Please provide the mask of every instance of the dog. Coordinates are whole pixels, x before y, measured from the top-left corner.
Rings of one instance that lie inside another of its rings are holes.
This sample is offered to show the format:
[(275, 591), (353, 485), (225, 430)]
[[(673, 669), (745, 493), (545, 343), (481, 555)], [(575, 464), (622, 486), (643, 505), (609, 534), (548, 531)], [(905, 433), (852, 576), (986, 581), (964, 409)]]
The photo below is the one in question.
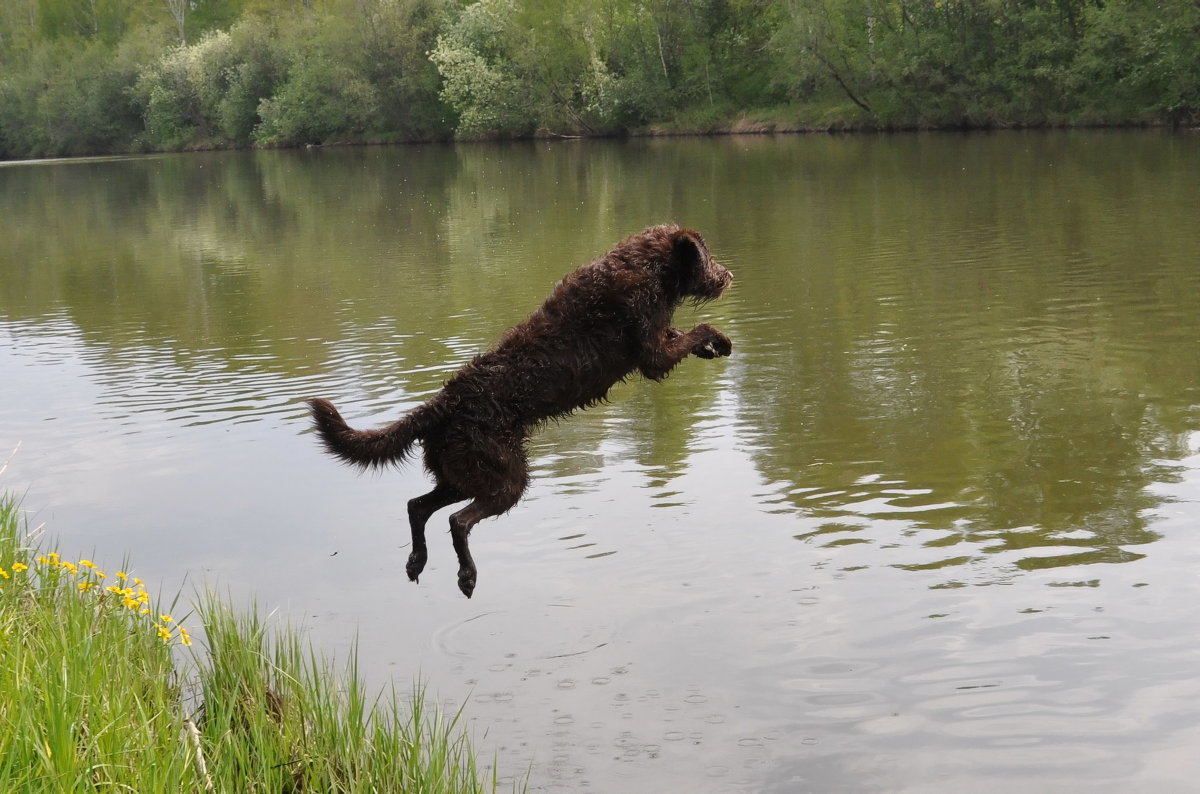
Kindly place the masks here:
[(417, 441), (422, 442), (425, 468), (434, 479), (434, 489), (407, 502), (413, 547), (406, 564), (407, 578), (416, 583), (428, 560), (425, 525), (435, 511), (465, 500), (471, 503), (449, 516), (450, 533), (459, 564), (458, 586), (469, 599), (477, 583), (477, 570), (468, 547), (468, 536), (479, 520), (504, 514), (519, 502), (529, 481), (525, 443), (537, 427), (605, 400), (610, 387), (636, 373), (659, 382), (689, 354), (708, 359), (731, 355), (730, 338), (705, 322), (685, 332), (670, 325), (674, 311), (686, 300), (700, 304), (719, 298), (732, 282), (732, 274), (714, 260), (700, 233), (672, 224), (653, 226), (620, 242), (604, 256), (565, 275), (540, 308), (448, 379), (438, 394), (397, 421), (378, 430), (361, 431), (350, 428), (330, 401), (316, 397), (307, 401), (323, 448), (344, 462), (367, 470), (405, 461)]

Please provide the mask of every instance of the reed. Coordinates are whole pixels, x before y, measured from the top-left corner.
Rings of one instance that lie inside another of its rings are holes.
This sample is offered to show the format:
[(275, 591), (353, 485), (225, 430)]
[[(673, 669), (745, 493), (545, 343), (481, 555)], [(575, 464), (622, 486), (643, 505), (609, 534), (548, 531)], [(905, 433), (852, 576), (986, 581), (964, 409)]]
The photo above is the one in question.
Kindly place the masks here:
[(238, 612), (214, 592), (200, 593), (193, 610), (179, 616), (179, 598), (162, 603), (125, 566), (109, 573), (86, 559), (68, 560), (27, 535), (17, 499), (0, 497), (0, 792), (218, 792), (222, 793), (379, 792), (425, 793), (495, 792), (498, 785), (494, 763), (490, 774), (481, 771), (461, 723), (462, 711), (448, 714), (430, 703), (420, 683), (408, 693), (366, 691), (358, 672), (356, 651), (340, 666), (313, 650), (294, 627), (271, 625), (254, 606)]

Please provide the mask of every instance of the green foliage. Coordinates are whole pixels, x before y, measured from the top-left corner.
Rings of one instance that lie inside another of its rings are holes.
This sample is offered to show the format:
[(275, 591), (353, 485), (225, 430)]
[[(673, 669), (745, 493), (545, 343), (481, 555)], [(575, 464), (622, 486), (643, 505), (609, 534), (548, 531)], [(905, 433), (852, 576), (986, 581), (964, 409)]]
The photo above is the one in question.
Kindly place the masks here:
[(133, 146), (142, 125), (139, 110), (129, 91), (136, 80), (138, 65), (151, 43), (132, 35), (115, 48), (96, 40), (80, 44), (61, 41), (46, 41), (33, 44), (20, 61), (7, 65), (0, 79), (0, 156), (52, 156), (97, 154)]
[(531, 132), (536, 122), (535, 87), (519, 76), (515, 55), (520, 43), (515, 23), (517, 8), (514, 0), (480, 0), (466, 8), (438, 39), (430, 58), (438, 68), (443, 81), (441, 96), (458, 115), (460, 132), (469, 135), (483, 133), (518, 134)]
[(423, 138), (443, 136), (449, 133), (437, 95), (436, 70), (424, 53), (432, 43), (437, 13), (430, 0), (415, 0), (409, 3), (372, 0), (358, 4), (349, 15), (303, 16), (286, 21), (250, 14), (227, 30), (211, 30), (194, 43), (173, 48), (143, 68), (135, 89), (145, 122), (147, 140), (157, 148), (171, 149), (198, 146), (291, 145), (378, 137)]
[(800, 99), (840, 92), (879, 125), (917, 126), (1069, 123), (1073, 121), (1182, 121), (1195, 116), (1200, 80), (1200, 11), (1194, 3), (1117, 0), (1101, 5), (1079, 0), (1010, 3), (1005, 0), (935, 0), (931, 3), (793, 0), (772, 44), (788, 67), (784, 83), (793, 98)]
[(1113, 121), (1125, 120), (1150, 121), (1164, 117), (1174, 123), (1200, 123), (1200, 6), (1193, 2), (1129, 0), (1125, 2), (1089, 8), (1083, 17), (1089, 33), (1073, 66), (1073, 81), (1086, 111), (1098, 120)]
[(168, 149), (200, 144), (231, 143), (241, 145), (248, 144), (259, 121), (259, 106), (275, 91), (284, 67), (284, 57), (269, 25), (253, 19), (237, 25), (230, 31), (212, 31), (194, 44), (172, 48), (143, 70), (137, 82), (136, 93), (143, 108), (147, 138), (155, 146)]
[(91, 153), (144, 148), (307, 144), (336, 141), (437, 139), (454, 135), (611, 134), (649, 126), (716, 130), (763, 108), (828, 126), (920, 127), (1113, 123), (1193, 123), (1200, 119), (1200, 6), (1192, 0), (734, 0), (207, 0), (188, 0), (171, 14), (164, 0), (5, 0), (0, 10), (0, 157)]
[(137, 3), (132, 0), (37, 0), (30, 10), (35, 12), (37, 31), (47, 39), (73, 38), (98, 39), (110, 44), (120, 39), (135, 18)]
[(347, 39), (352, 42), (353, 59), (359, 74), (372, 88), (378, 100), (377, 113), (372, 125), (376, 132), (406, 139), (430, 139), (447, 137), (452, 131), (452, 120), (439, 98), (440, 80), (436, 66), (428, 57), (435, 44), (443, 13), (441, 0), (409, 0), (405, 2), (361, 3), (346, 33)]
[(379, 100), (372, 85), (349, 65), (326, 55), (312, 54), (302, 60), (294, 61), (285, 80), (273, 97), (263, 100), (258, 109), (262, 120), (254, 135), (258, 142), (271, 145), (317, 144), (344, 136), (356, 138), (368, 130), (378, 111)]

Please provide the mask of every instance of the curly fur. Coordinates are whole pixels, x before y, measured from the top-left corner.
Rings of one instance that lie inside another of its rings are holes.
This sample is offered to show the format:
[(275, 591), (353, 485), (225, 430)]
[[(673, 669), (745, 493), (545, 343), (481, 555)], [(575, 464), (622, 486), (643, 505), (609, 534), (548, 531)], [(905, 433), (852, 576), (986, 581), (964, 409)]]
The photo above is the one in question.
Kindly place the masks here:
[(451, 535), (460, 565), (458, 586), (470, 598), (478, 575), (468, 549), (467, 536), (477, 521), (506, 512), (519, 501), (529, 483), (525, 442), (536, 426), (605, 400), (610, 388), (636, 372), (654, 381), (662, 380), (689, 353), (707, 359), (731, 354), (731, 340), (708, 323), (685, 332), (670, 326), (674, 310), (687, 299), (702, 302), (718, 298), (732, 282), (732, 274), (713, 259), (702, 237), (694, 231), (666, 223), (628, 237), (602, 257), (567, 274), (539, 309), (453, 375), (438, 394), (394, 423), (376, 430), (360, 431), (349, 427), (329, 400), (309, 399), (312, 416), (325, 449), (346, 463), (369, 469), (403, 461), (417, 441), (423, 442), (425, 467), (435, 480), (435, 489), (408, 502), (413, 548), (406, 567), (409, 578), (416, 582), (427, 561), (424, 525), (435, 510), (469, 499), (471, 503), (450, 517)]

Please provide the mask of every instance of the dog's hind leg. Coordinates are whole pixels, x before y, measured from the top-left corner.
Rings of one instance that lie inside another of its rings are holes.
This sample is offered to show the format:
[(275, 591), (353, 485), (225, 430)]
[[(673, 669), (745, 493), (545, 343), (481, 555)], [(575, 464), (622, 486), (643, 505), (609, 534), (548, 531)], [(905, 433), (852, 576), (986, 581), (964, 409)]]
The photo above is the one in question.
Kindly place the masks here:
[(467, 498), (451, 485), (439, 482), (432, 491), (414, 498), (408, 502), (408, 511), (412, 540), (412, 549), (406, 565), (406, 570), (409, 580), (416, 583), (427, 562), (427, 550), (425, 534), (426, 523), (433, 513), (444, 507)]
[(471, 530), (478, 522), (486, 518), (501, 515), (512, 507), (519, 500), (519, 495), (511, 500), (503, 499), (478, 499), (450, 516), (450, 531), (454, 548), (460, 565), (458, 576), (459, 587), (465, 596), (471, 597), (476, 585), (477, 570), (469, 550), (468, 537)]
[(477, 571), (469, 550), (468, 536), (474, 526), (483, 519), (501, 515), (517, 504), (524, 492), (529, 478), (523, 435), (519, 427), (478, 426), (463, 423), (447, 439), (438, 456), (437, 480), (450, 483), (459, 492), (472, 499), (471, 503), (451, 515), (449, 522), (452, 541), (459, 563), (459, 589), (470, 598), (476, 585)]

